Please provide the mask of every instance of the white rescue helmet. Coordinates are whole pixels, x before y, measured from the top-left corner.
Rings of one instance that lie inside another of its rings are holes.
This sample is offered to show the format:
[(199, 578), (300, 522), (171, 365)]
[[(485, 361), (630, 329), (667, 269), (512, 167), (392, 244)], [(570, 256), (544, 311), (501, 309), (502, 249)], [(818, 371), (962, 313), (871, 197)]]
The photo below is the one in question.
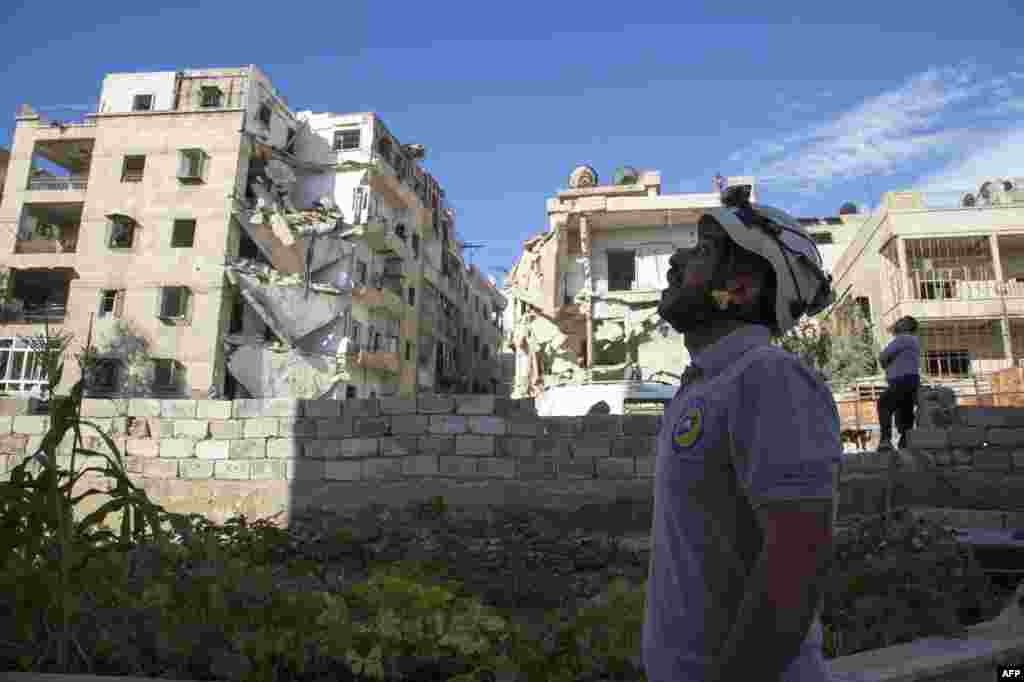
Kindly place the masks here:
[(835, 300), (831, 275), (824, 273), (822, 257), (813, 238), (797, 220), (779, 209), (749, 203), (751, 185), (738, 185), (727, 188), (722, 194), (722, 208), (705, 209), (705, 213), (717, 221), (737, 245), (764, 258), (772, 267), (776, 277), (777, 289), (775, 309), (779, 334), (784, 334), (795, 327), (801, 315), (813, 316), (827, 309)]

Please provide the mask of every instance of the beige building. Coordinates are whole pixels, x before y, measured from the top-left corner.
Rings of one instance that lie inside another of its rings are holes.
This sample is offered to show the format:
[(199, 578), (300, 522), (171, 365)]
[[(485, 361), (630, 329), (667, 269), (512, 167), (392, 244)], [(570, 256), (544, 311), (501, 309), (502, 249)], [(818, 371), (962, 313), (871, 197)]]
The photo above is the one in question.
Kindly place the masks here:
[[(886, 192), (879, 210), (867, 217), (832, 266), (836, 292), (848, 291), (872, 319), (880, 347), (891, 341), (890, 325), (903, 316), (912, 315), (921, 323), (922, 375), (926, 382), (949, 385), (959, 392), (987, 392), (989, 379), (994, 372), (1021, 364), (1024, 353), (1024, 177), (984, 182), (977, 193), (965, 193), (955, 207), (942, 204), (934, 196), (917, 192)], [(884, 386), (884, 376), (878, 375), (876, 390)]]
[(3, 188), (6, 178), (7, 170), (10, 160), (10, 151), (5, 148), (0, 148), (0, 203), (2, 203), (3, 193)]
[[(77, 123), (47, 122), (26, 106), (19, 113), (0, 213), (4, 275), (0, 337), (0, 391), (24, 392), (45, 381), (20, 336), (41, 333), (43, 320), (74, 334), (79, 350), (93, 317), (93, 341), (103, 359), (89, 383), (92, 394), (202, 397), (370, 397), (456, 389), (493, 390), (494, 362), (485, 349), (499, 334), (499, 324), (482, 317), (505, 306), (495, 287), (465, 266), (452, 211), (438, 182), (419, 165), (426, 151), (419, 145), (401, 145), (376, 114), (318, 114), (294, 111), (258, 67), (108, 75), (104, 80), (98, 112)], [(420, 320), (431, 313), (431, 286), (449, 300), (456, 333), (450, 339)], [(478, 352), (455, 353), (459, 337), (481, 339)], [(67, 363), (60, 392), (79, 379), (76, 363)], [(444, 362), (457, 355), (460, 383), (440, 380), (454, 375)]]
[[(548, 231), (525, 242), (523, 255), (510, 273), (506, 289), (512, 308), (507, 317), (508, 341), (515, 353), (515, 396), (538, 395), (546, 386), (614, 380), (675, 381), (690, 360), (681, 336), (656, 315), (661, 292), (667, 285), (668, 260), (677, 248), (684, 246), (704, 209), (721, 205), (719, 192), (662, 195), (660, 173), (652, 171), (640, 172), (628, 167), (619, 169), (612, 184), (599, 184), (595, 170), (581, 165), (570, 176), (569, 187), (547, 201)], [(727, 183), (755, 185), (753, 178), (733, 177)]]

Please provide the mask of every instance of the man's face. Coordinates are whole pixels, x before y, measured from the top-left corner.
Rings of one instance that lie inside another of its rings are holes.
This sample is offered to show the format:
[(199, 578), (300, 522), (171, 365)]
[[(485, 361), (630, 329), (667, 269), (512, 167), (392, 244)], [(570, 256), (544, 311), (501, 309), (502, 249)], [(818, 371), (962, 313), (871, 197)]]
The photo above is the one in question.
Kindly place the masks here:
[(719, 225), (705, 221), (700, 225), (697, 246), (691, 250), (678, 249), (670, 259), (670, 268), (668, 274), (668, 286), (662, 293), (658, 309), (659, 315), (678, 332), (683, 334), (706, 323), (715, 310), (714, 302), (710, 295), (712, 279), (728, 238), (727, 233)]

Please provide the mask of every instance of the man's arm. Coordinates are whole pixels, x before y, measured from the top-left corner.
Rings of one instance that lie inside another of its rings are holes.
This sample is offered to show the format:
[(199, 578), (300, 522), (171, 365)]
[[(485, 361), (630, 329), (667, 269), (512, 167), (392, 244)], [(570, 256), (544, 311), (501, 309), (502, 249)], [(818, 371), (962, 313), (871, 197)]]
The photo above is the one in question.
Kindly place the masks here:
[(765, 503), (756, 511), (765, 534), (765, 544), (747, 583), (747, 591), (729, 636), (708, 679), (712, 682), (751, 679), (769, 681), (778, 680), (795, 657), (806, 637), (822, 595), (832, 556), (832, 500), (809, 499)]

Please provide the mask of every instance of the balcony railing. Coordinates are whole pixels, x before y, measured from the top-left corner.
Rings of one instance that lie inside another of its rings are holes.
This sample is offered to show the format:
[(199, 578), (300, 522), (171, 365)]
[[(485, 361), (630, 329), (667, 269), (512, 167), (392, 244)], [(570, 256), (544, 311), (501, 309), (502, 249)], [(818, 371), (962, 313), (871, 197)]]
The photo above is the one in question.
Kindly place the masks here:
[(0, 318), (5, 322), (22, 322), (26, 323), (49, 322), (62, 322), (66, 316), (66, 304), (62, 303), (54, 304), (27, 304), (23, 305), (17, 302), (12, 302), (5, 304), (0, 304)]
[(77, 248), (77, 239), (36, 239), (20, 240), (15, 242), (15, 253), (24, 254), (55, 253), (74, 253)]
[(62, 177), (39, 177), (31, 178), (28, 183), (28, 190), (83, 190), (87, 188), (88, 180), (88, 175), (73, 175)]
[(903, 298), (907, 300), (966, 301), (987, 300), (1002, 298), (1024, 298), (1024, 282), (1012, 280), (1002, 282), (995, 280), (968, 280), (948, 276), (944, 273), (921, 272), (912, 272), (907, 279), (909, 290)]

